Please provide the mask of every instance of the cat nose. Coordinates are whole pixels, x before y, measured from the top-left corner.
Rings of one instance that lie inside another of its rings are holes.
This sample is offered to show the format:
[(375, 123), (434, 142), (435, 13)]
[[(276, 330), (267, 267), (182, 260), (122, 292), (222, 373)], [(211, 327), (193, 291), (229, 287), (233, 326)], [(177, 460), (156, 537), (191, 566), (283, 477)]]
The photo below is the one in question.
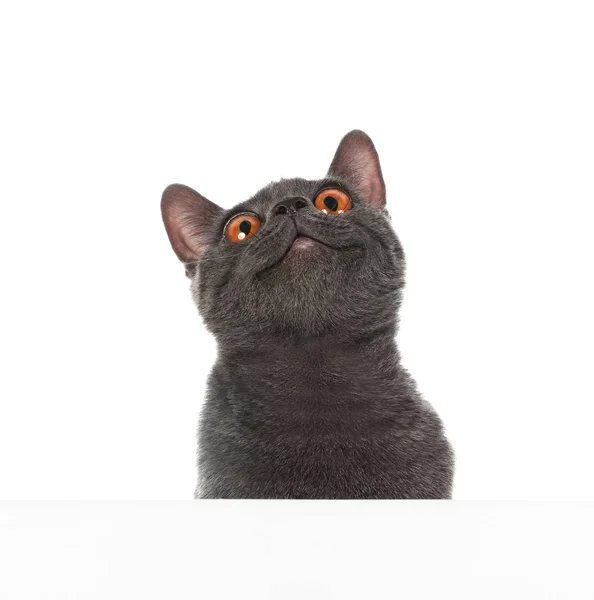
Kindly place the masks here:
[(301, 197), (290, 197), (292, 198), (287, 198), (277, 204), (274, 208), (274, 214), (278, 215), (283, 214), (295, 214), (299, 210), (305, 208), (309, 203), (305, 198)]

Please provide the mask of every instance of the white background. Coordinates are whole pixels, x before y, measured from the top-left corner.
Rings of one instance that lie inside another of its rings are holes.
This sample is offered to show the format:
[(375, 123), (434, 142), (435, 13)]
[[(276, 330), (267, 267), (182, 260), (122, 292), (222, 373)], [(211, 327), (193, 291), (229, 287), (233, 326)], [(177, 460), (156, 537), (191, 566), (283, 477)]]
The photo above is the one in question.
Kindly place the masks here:
[[(0, 8), (0, 502), (1, 598), (373, 598), (592, 598), (593, 503), (543, 504), (542, 500), (594, 500), (592, 341), (594, 337), (592, 269), (594, 180), (594, 17), (590, 2), (328, 2), (230, 2), (3, 2)], [(195, 482), (195, 423), (215, 348), (195, 312), (182, 269), (169, 246), (158, 210), (161, 192), (169, 182), (186, 183), (227, 208), (281, 176), (323, 177), (341, 137), (352, 128), (362, 128), (374, 139), (383, 165), (393, 222), (408, 255), (408, 280), (398, 341), (407, 367), (444, 420), (458, 458), (453, 503), (145, 502), (192, 499)], [(135, 502), (70, 504), (48, 500), (108, 500)]]
[(188, 501), (184, 503), (86, 503), (5, 505), (0, 513), (1, 597), (12, 600), (127, 600), (133, 599), (326, 600), (440, 599), (449, 600), (591, 600), (594, 596), (594, 582), (591, 574), (594, 521), (591, 505), (435, 502), (346, 501), (322, 502), (276, 501)]
[(0, 224), (1, 312), (0, 499), (189, 499), (195, 486), (195, 426), (206, 379), (216, 351), (190, 300), (187, 280), (167, 241), (159, 210), (160, 193), (169, 182), (187, 183), (226, 208), (247, 198), (263, 185), (282, 176), (323, 177), (341, 137), (352, 128), (363, 128), (375, 141), (383, 167), (394, 225), (408, 255), (408, 280), (398, 339), (405, 363), (443, 419), (457, 454), (456, 500), (594, 500), (591, 458), (594, 454), (592, 357), (594, 150), (593, 18), (590, 2), (313, 3), (3, 3), (0, 18), (2, 75), (0, 152), (2, 207)]

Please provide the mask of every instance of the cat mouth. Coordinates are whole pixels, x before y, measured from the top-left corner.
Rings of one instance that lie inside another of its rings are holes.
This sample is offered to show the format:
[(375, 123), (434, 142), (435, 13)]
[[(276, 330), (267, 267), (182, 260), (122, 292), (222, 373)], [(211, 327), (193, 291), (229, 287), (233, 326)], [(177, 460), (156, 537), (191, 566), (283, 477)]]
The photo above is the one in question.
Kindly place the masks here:
[(313, 258), (317, 250), (321, 254), (327, 255), (328, 250), (340, 253), (346, 250), (361, 247), (357, 244), (351, 244), (336, 246), (321, 240), (308, 234), (303, 233), (299, 227), (296, 227), (295, 235), (292, 241), (278, 259), (261, 270), (256, 275), (259, 279), (274, 270), (286, 261), (292, 262), (295, 261), (300, 264), (309, 263)]
[(313, 248), (318, 244), (327, 245), (311, 237), (300, 234), (298, 234), (295, 238), (289, 249), (302, 250)]
[(296, 232), (294, 239), (284, 252), (280, 258), (260, 271), (256, 276), (260, 277), (273, 270), (284, 262), (289, 255), (305, 255), (310, 253), (316, 249), (321, 247), (332, 248), (329, 245), (313, 237)]

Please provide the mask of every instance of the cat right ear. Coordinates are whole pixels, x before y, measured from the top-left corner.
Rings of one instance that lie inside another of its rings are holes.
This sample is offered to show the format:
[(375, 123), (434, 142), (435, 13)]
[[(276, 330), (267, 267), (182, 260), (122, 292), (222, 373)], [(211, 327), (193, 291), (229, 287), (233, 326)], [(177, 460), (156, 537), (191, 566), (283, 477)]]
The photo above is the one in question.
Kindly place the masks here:
[(196, 263), (203, 254), (208, 245), (213, 227), (223, 211), (220, 207), (189, 187), (179, 184), (172, 184), (166, 188), (162, 195), (161, 206), (162, 216), (168, 236), (174, 251), (180, 260), (186, 264)]
[(362, 194), (364, 200), (379, 209), (385, 208), (386, 200), (386, 192), (378, 155), (371, 139), (362, 130), (353, 130), (343, 137), (337, 150), (328, 173), (330, 177), (337, 176), (353, 184)]

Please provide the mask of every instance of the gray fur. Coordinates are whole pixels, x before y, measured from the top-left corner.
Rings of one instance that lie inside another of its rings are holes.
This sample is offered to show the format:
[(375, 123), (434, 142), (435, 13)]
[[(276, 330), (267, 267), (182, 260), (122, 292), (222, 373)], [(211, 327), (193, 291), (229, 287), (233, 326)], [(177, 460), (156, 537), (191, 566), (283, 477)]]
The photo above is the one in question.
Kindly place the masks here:
[[(218, 354), (208, 381), (207, 396), (199, 424), (199, 477), (196, 498), (451, 498), (454, 456), (438, 416), (422, 397), (409, 373), (402, 367), (395, 339), (405, 271), (404, 254), (384, 206), (385, 192), (375, 148), (365, 133), (354, 131), (343, 139), (326, 180), (287, 179), (272, 183), (229, 211), (224, 211), (186, 186), (170, 186), (163, 195), (163, 215), (169, 236), (191, 279), (192, 294), (206, 325), (218, 341)], [(222, 236), (227, 219), (243, 210), (257, 214), (263, 223), (256, 235), (241, 243), (230, 243)], [(312, 204), (318, 190), (328, 185), (340, 186), (352, 199), (352, 210), (339, 215), (325, 215)], [(308, 199), (308, 205), (295, 213), (275, 214), (274, 208), (280, 200), (297, 196)], [(298, 232), (324, 243), (304, 252), (290, 248)]]

